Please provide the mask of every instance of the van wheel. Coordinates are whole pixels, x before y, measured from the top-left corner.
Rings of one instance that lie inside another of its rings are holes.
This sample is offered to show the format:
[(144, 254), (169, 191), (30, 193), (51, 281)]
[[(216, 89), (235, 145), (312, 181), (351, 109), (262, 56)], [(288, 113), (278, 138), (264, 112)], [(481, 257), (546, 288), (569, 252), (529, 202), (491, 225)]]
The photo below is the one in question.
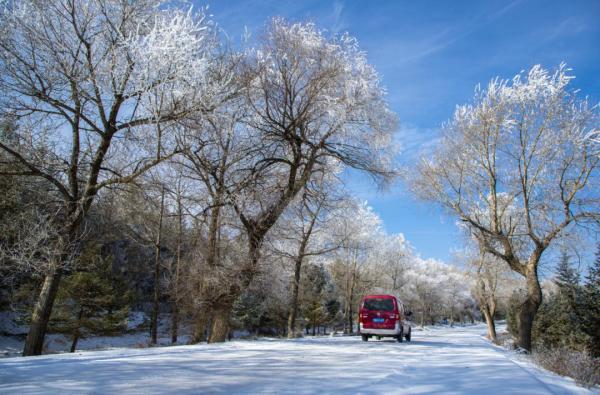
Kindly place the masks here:
[(403, 335), (402, 333), (396, 337), (397, 341), (400, 343), (402, 343), (403, 339)]
[(362, 341), (366, 341), (364, 342), (368, 341), (368, 337), (369, 339), (368, 335), (364, 334), (362, 336), (361, 334), (362, 340)]
[(409, 342), (411, 341), (411, 328), (409, 328), (409, 330), (406, 336), (405, 337), (406, 341)]

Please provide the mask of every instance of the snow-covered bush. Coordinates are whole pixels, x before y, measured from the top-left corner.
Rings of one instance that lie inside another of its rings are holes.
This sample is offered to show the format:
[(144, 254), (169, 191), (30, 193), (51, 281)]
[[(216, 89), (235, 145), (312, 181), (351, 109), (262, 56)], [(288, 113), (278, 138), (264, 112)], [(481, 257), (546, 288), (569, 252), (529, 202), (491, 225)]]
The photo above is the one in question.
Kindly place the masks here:
[(588, 387), (600, 385), (600, 358), (595, 358), (585, 351), (578, 351), (565, 346), (561, 347), (550, 348), (542, 347), (533, 349), (532, 357), (534, 361), (544, 368), (561, 375), (571, 377), (579, 384)]

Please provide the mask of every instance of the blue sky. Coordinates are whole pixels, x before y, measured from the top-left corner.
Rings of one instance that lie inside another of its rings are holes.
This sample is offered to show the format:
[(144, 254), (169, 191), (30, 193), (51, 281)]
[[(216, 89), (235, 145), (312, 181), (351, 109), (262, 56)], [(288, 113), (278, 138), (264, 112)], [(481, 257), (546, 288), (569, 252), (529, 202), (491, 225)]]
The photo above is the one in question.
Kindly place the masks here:
[[(440, 124), (450, 118), (456, 105), (470, 101), (476, 84), (485, 83), (495, 76), (507, 78), (538, 63), (552, 69), (564, 60), (577, 77), (572, 84), (596, 103), (600, 98), (600, 1), (555, 1), (543, 0), (525, 1), (400, 1), (246, 0), (226, 1), (209, 2), (209, 11), (215, 20), (235, 42), (247, 28), (251, 33), (258, 33), (270, 16), (282, 16), (294, 21), (310, 21), (332, 32), (347, 32), (356, 37), (381, 75), (389, 93), (389, 105), (398, 115), (401, 123), (398, 139), (404, 147), (400, 160), (407, 165), (438, 136)], [(382, 218), (389, 232), (402, 232), (423, 257), (452, 261), (452, 250), (462, 247), (453, 219), (444, 215), (439, 208), (413, 200), (400, 183), (386, 192), (380, 192), (363, 177), (352, 172), (348, 185), (358, 197), (366, 200)]]

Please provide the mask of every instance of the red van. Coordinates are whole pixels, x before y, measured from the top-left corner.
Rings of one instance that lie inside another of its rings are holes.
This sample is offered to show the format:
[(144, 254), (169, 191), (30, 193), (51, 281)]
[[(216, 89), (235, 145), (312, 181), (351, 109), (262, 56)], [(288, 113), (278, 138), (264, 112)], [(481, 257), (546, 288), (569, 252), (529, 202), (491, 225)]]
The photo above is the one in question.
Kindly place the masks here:
[(360, 305), (359, 316), (359, 328), (363, 341), (367, 341), (370, 337), (375, 336), (379, 339), (382, 337), (392, 337), (396, 338), (398, 342), (402, 342), (403, 338), (410, 342), (411, 338), (411, 328), (406, 319), (413, 313), (406, 311), (403, 305), (397, 297), (392, 295), (367, 295), (363, 299)]

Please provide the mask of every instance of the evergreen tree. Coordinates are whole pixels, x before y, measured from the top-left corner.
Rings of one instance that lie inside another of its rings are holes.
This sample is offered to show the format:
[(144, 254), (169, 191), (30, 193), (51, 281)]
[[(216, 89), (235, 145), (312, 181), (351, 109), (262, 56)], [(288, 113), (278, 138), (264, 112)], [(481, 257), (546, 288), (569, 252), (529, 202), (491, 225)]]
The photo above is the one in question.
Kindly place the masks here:
[(569, 301), (574, 301), (575, 295), (579, 286), (579, 272), (575, 269), (571, 263), (567, 252), (563, 250), (557, 267), (556, 276), (554, 281), (557, 285), (561, 294), (571, 300)]
[(579, 282), (579, 274), (570, 261), (568, 254), (563, 250), (559, 260), (554, 281), (558, 287), (557, 292), (548, 296), (539, 309), (532, 332), (535, 343), (548, 347), (554, 347), (560, 345), (567, 346), (574, 349), (583, 349), (587, 341), (587, 337), (582, 331), (581, 318), (578, 307), (582, 291)]
[(126, 330), (129, 307), (127, 303), (130, 297), (129, 292), (122, 292), (116, 281), (112, 278), (112, 259), (101, 259), (96, 265), (88, 271), (79, 271), (65, 277), (60, 287), (57, 297), (57, 302), (50, 323), (50, 327), (53, 331), (70, 335), (72, 339), (71, 352), (75, 352), (79, 339), (94, 335), (115, 335)]
[(595, 357), (600, 357), (600, 243), (598, 243), (595, 260), (589, 269), (589, 272), (585, 279), (585, 281), (578, 310), (581, 317), (581, 330), (589, 337), (588, 342), (588, 348), (591, 354)]

